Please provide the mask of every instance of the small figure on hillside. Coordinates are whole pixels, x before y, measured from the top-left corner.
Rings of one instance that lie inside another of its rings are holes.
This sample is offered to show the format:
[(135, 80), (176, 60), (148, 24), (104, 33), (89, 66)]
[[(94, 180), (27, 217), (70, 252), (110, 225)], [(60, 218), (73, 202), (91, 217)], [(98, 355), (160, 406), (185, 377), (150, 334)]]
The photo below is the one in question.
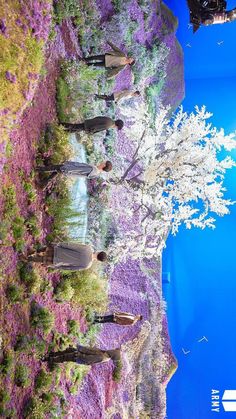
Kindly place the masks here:
[(69, 161), (64, 162), (64, 163), (56, 165), (50, 165), (43, 167), (37, 167), (37, 171), (40, 173), (48, 172), (52, 174), (49, 176), (48, 181), (55, 177), (59, 173), (67, 175), (77, 176), (91, 178), (95, 178), (100, 176), (102, 172), (108, 172), (112, 170), (112, 162), (108, 161), (103, 162), (96, 166), (90, 164), (79, 162)]
[(127, 57), (126, 54), (112, 43), (108, 41), (109, 42), (107, 42), (112, 49), (111, 51), (105, 52), (105, 54), (91, 56), (84, 59), (87, 65), (92, 65), (101, 67), (105, 67), (107, 71), (107, 78), (111, 78), (117, 75), (120, 71), (124, 69), (126, 65), (131, 65), (131, 66), (135, 64), (135, 59), (131, 57)]
[(99, 116), (94, 118), (85, 120), (83, 123), (62, 123), (66, 130), (70, 132), (75, 132), (84, 131), (90, 134), (92, 134), (110, 129), (115, 129), (120, 130), (123, 128), (124, 124), (122, 120), (115, 120), (115, 121), (109, 117), (101, 116)]
[(48, 356), (44, 357), (42, 360), (43, 362), (47, 362), (52, 365), (55, 363), (71, 362), (75, 362), (79, 364), (90, 365), (98, 363), (102, 363), (111, 360), (115, 363), (120, 361), (121, 356), (120, 349), (108, 350), (102, 350), (97, 348), (89, 347), (84, 347), (78, 344), (77, 348), (70, 347), (63, 351), (54, 352), (50, 352)]
[(51, 267), (55, 269), (68, 270), (74, 271), (81, 270), (85, 270), (91, 267), (91, 266), (94, 261), (105, 262), (107, 261), (107, 254), (103, 251), (97, 252), (93, 252), (92, 248), (88, 245), (83, 244), (75, 243), (62, 242), (57, 244), (45, 247), (44, 249), (29, 256), (28, 259), (30, 261), (43, 264)]
[(113, 314), (101, 316), (96, 314), (94, 319), (94, 323), (113, 323), (125, 326), (128, 326), (136, 324), (136, 322), (142, 320), (142, 315), (135, 315), (130, 313), (122, 312), (114, 312)]
[(110, 95), (106, 95), (98, 94), (95, 95), (96, 98), (105, 100), (106, 102), (113, 101), (116, 103), (117, 103), (123, 99), (126, 99), (134, 97), (138, 97), (142, 94), (138, 91), (133, 91), (129, 89), (125, 89), (120, 91), (115, 92)]

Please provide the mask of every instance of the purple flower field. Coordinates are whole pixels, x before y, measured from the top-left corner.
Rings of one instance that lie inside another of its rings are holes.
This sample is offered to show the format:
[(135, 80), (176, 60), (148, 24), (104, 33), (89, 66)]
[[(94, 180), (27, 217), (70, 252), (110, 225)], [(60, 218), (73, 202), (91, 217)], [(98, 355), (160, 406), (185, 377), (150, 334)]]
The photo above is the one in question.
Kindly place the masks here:
[[(74, 115), (86, 116), (98, 112), (125, 119), (126, 107), (108, 109), (102, 104), (95, 103), (91, 92), (82, 91), (82, 84), (106, 91), (139, 88), (150, 97), (154, 108), (163, 104), (175, 109), (183, 98), (184, 91), (182, 51), (175, 37), (176, 21), (171, 13), (159, 0), (155, 3), (133, 0), (126, 4), (121, 1), (97, 0), (95, 13), (94, 2), (73, 1), (70, 11), (66, 9), (65, 1), (38, 0), (5, 2), (0, 0), (0, 7), (4, 12), (0, 22), (0, 58), (4, 57), (4, 65), (0, 73), (0, 174), (0, 209), (2, 224), (0, 231), (1, 284), (0, 349), (0, 416), (6, 418), (53, 418), (82, 419), (147, 417), (164, 419), (166, 413), (165, 388), (177, 365), (170, 343), (164, 303), (162, 299), (162, 276), (161, 261), (135, 261), (129, 258), (125, 261), (109, 265), (106, 272), (108, 295), (107, 312), (118, 310), (143, 315), (143, 322), (132, 327), (105, 325), (97, 331), (94, 339), (88, 342), (102, 349), (122, 348), (122, 373), (120, 382), (113, 381), (113, 363), (108, 362), (83, 370), (64, 366), (51, 373), (46, 366), (42, 366), (41, 358), (52, 346), (60, 347), (62, 339), (65, 346), (87, 338), (86, 333), (91, 329), (85, 313), (89, 307), (83, 307), (69, 298), (59, 302), (55, 297), (55, 290), (62, 279), (59, 273), (48, 272), (45, 267), (35, 268), (35, 274), (25, 274), (19, 260), (21, 253), (45, 243), (54, 230), (56, 217), (50, 212), (47, 193), (39, 184), (35, 169), (40, 158), (40, 147), (44, 139), (45, 128), (50, 124), (58, 125), (60, 104), (58, 97), (60, 92), (66, 116), (74, 108)], [(136, 54), (137, 64), (134, 68), (126, 68), (107, 86), (104, 76), (96, 75), (99, 82), (93, 85), (92, 75), (86, 73), (73, 87), (75, 104), (71, 104), (71, 96), (65, 83), (58, 86), (62, 63), (80, 61), (82, 57), (92, 52), (99, 53), (106, 45), (108, 38), (124, 51)], [(125, 205), (126, 197), (124, 189), (112, 186), (108, 192), (102, 192), (100, 198), (95, 197), (89, 211), (88, 237), (100, 237), (95, 210), (104, 211), (104, 202), (110, 212), (115, 214), (117, 206)], [(91, 145), (92, 151), (88, 156), (89, 160), (113, 159), (115, 169), (119, 163), (119, 159), (128, 159), (133, 152), (134, 146), (127, 136), (125, 131), (112, 138), (112, 151), (94, 140)], [(31, 316), (34, 303), (46, 309), (51, 321), (47, 329), (33, 328)], [(42, 369), (51, 377), (51, 381), (36, 389), (37, 376)], [(77, 321), (78, 331), (67, 341), (70, 320)], [(124, 232), (128, 227), (125, 220), (114, 216), (114, 224), (119, 223)], [(19, 385), (16, 370), (21, 364), (26, 368)], [(43, 156), (50, 156), (54, 153), (53, 144), (49, 145)], [(31, 284), (31, 275), (35, 275), (35, 283)], [(134, 226), (140, 222), (138, 216), (134, 221)], [(132, 123), (127, 122), (127, 127), (132, 130)], [(117, 41), (117, 30), (121, 35)]]

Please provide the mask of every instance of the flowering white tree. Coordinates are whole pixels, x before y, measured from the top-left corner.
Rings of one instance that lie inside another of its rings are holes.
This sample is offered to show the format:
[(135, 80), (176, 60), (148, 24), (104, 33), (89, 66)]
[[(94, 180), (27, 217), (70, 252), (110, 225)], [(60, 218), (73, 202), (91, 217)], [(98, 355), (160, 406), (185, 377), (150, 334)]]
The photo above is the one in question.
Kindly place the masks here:
[[(117, 181), (118, 187), (125, 188), (128, 198), (126, 204), (126, 210), (121, 206), (117, 208), (117, 215), (122, 214), (124, 220), (123, 225), (129, 226), (122, 230), (113, 247), (112, 252), (116, 257), (117, 248), (125, 250), (123, 255), (139, 258), (159, 256), (164, 246), (166, 237), (169, 231), (176, 234), (180, 225), (184, 224), (188, 229), (194, 226), (203, 229), (207, 227), (215, 228), (215, 220), (212, 215), (214, 213), (221, 216), (229, 213), (229, 206), (234, 203), (224, 197), (225, 190), (223, 183), (225, 171), (236, 165), (230, 156), (219, 159), (219, 153), (223, 150), (230, 151), (236, 147), (235, 134), (225, 135), (223, 129), (217, 130), (207, 121), (211, 116), (203, 106), (200, 110), (197, 106), (195, 112), (188, 115), (181, 107), (171, 122), (168, 118), (168, 110), (161, 109), (152, 128), (148, 127), (145, 111), (139, 113), (135, 135), (132, 126), (132, 139), (136, 138), (136, 148), (127, 166)], [(136, 116), (133, 109), (132, 118)]]

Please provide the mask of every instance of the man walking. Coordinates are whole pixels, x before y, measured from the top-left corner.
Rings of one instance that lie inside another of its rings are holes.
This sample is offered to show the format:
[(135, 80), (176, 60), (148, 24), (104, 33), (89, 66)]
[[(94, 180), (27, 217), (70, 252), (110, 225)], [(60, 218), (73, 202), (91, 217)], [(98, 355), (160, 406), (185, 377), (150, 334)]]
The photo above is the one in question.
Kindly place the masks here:
[(63, 242), (55, 245), (50, 246), (46, 247), (42, 250), (28, 257), (28, 260), (33, 262), (40, 263), (55, 269), (68, 270), (76, 271), (89, 269), (95, 260), (102, 262), (107, 262), (107, 255), (104, 251), (96, 252), (94, 253), (91, 247), (88, 245), (76, 243), (71, 243)]
[(123, 99), (126, 99), (134, 97), (138, 97), (140, 96), (140, 92), (138, 91), (133, 91), (129, 89), (125, 89), (120, 91), (115, 92), (110, 95), (106, 95), (98, 94), (95, 95), (96, 98), (105, 100), (106, 102), (113, 101), (116, 103), (117, 103)]
[(97, 348), (89, 347), (84, 347), (78, 344), (77, 348), (70, 347), (63, 351), (53, 352), (49, 353), (49, 355), (44, 358), (43, 357), (43, 361), (53, 365), (55, 363), (71, 362), (75, 362), (78, 364), (91, 365), (105, 362), (111, 360), (115, 363), (119, 361), (121, 356), (120, 353), (120, 349), (110, 350), (102, 350)]
[(70, 175), (83, 177), (92, 178), (99, 177), (103, 171), (108, 172), (112, 170), (112, 164), (109, 160), (101, 163), (97, 166), (85, 163), (71, 161), (67, 161), (63, 163), (58, 165), (51, 165), (43, 167), (37, 167), (37, 172), (41, 173), (47, 172), (52, 173), (49, 180), (57, 174), (60, 173), (67, 175)]
[(102, 315), (95, 315), (94, 323), (113, 323), (125, 326), (128, 326), (136, 324), (136, 322), (142, 320), (142, 315), (135, 315), (130, 313), (122, 312), (114, 312), (113, 314), (101, 316)]
[(105, 131), (109, 129), (115, 129), (120, 130), (123, 128), (124, 124), (122, 120), (115, 120), (115, 121), (109, 117), (101, 116), (99, 116), (94, 118), (85, 120), (83, 123), (74, 123), (76, 124), (69, 123), (62, 123), (66, 130), (70, 132), (75, 132), (84, 131), (89, 134), (94, 134), (98, 132)]
[(107, 71), (107, 77), (110, 78), (114, 77), (116, 75), (128, 65), (133, 65), (135, 62), (134, 58), (130, 57), (127, 57), (126, 54), (112, 43), (108, 41), (109, 42), (107, 42), (112, 49), (111, 51), (105, 52), (105, 54), (96, 55), (84, 58), (87, 65), (91, 65), (95, 66), (104, 67)]

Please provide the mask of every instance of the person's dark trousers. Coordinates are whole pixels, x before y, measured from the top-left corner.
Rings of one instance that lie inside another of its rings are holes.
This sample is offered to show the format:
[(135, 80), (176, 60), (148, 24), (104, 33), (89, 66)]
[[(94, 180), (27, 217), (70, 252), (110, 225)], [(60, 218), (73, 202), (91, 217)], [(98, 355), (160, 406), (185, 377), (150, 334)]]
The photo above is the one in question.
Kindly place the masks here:
[(95, 323), (115, 323), (114, 315), (112, 313), (111, 315), (107, 315), (103, 316), (95, 315), (94, 322)]
[(116, 100), (114, 98), (114, 94), (108, 95), (102, 95), (96, 94), (95, 97), (99, 99), (102, 99), (106, 101), (112, 101)]
[(89, 65), (100, 66), (104, 67), (105, 65), (105, 56), (104, 54), (102, 55), (96, 55), (85, 58), (86, 64)]
[(62, 124), (66, 130), (66, 131), (74, 133), (73, 132), (81, 131), (85, 130), (85, 126), (84, 123), (73, 124), (71, 123), (62, 123)]
[(36, 168), (37, 171), (41, 173), (42, 172), (61, 172), (62, 167), (63, 169), (63, 164), (58, 164), (60, 165), (50, 165), (43, 167), (40, 166)]

